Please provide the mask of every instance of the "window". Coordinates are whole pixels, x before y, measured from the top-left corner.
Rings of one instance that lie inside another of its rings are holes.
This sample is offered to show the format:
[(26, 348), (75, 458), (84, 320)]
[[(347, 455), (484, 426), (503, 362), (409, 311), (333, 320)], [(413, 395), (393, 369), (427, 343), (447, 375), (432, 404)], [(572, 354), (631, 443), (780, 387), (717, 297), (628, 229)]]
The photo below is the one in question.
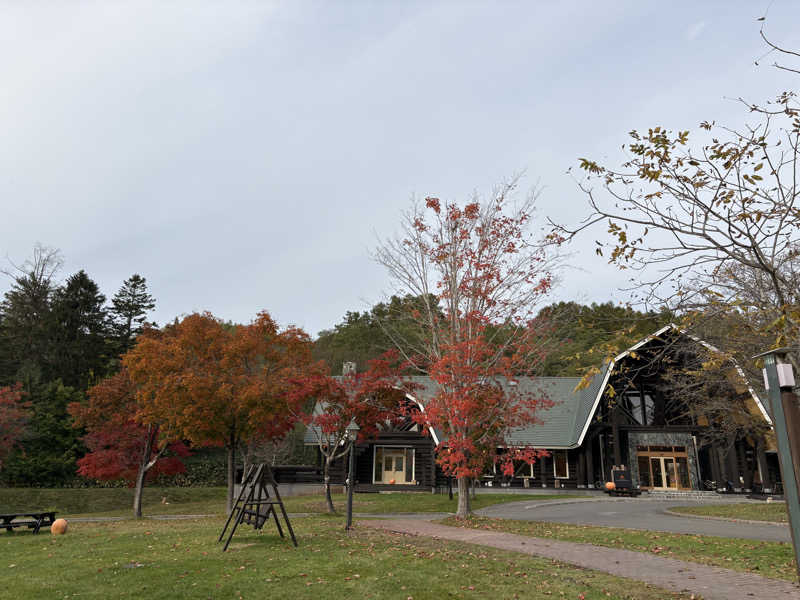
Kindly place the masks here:
[(627, 392), (625, 395), (625, 407), (634, 421), (640, 425), (652, 425), (654, 421), (654, 417), (655, 407), (653, 398), (648, 394), (643, 395), (638, 392)]
[(554, 450), (552, 452), (554, 471), (554, 478), (569, 478), (569, 469), (567, 451), (565, 450)]

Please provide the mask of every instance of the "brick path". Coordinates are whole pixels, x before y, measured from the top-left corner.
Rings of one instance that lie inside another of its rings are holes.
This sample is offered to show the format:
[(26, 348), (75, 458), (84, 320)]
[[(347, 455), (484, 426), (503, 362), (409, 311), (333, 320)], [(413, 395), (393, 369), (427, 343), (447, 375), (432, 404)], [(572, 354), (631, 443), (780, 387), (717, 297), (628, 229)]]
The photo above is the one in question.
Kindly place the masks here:
[(645, 582), (668, 590), (697, 594), (706, 600), (760, 599), (768, 597), (772, 599), (800, 599), (800, 587), (785, 581), (766, 578), (756, 575), (633, 551), (601, 547), (585, 544), (544, 539), (513, 534), (447, 526), (416, 520), (389, 519), (385, 520), (360, 520), (359, 525), (401, 533), (476, 544), (550, 558), (574, 565)]

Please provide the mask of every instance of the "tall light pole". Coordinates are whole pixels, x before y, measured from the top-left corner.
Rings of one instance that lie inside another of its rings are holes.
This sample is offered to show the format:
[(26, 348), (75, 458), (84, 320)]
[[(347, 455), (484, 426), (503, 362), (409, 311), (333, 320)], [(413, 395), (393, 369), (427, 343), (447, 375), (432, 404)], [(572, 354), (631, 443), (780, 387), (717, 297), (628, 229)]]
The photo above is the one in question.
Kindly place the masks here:
[(360, 428), (353, 419), (345, 430), (347, 439), (350, 443), (349, 458), (349, 465), (347, 481), (347, 501), (346, 530), (352, 529), (352, 509), (353, 497), (355, 461), (355, 444)]
[(792, 350), (788, 348), (779, 348), (758, 355), (753, 358), (763, 358), (764, 365), (763, 374), (770, 402), (773, 426), (777, 444), (780, 466), (789, 518), (790, 527), (799, 577), (800, 577), (800, 494), (797, 472), (800, 467), (800, 438), (797, 431), (799, 413), (796, 396), (793, 392), (795, 381), (791, 364), (786, 361), (786, 355)]

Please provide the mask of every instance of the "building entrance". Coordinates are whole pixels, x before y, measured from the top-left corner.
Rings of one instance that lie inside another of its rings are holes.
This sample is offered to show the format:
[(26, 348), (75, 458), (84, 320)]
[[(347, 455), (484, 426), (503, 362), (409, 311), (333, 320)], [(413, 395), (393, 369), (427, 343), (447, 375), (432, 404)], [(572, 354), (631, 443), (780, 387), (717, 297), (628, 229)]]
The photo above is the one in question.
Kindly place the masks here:
[(689, 473), (688, 455), (685, 446), (638, 446), (637, 455), (640, 487), (645, 489), (662, 490), (680, 490), (691, 489)]

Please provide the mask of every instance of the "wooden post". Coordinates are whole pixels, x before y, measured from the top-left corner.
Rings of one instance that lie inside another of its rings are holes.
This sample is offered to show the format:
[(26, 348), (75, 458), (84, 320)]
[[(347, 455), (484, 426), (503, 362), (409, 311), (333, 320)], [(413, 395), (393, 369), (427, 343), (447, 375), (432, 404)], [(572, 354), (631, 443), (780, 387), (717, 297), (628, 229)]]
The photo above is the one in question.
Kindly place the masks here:
[(620, 432), (618, 424), (615, 419), (613, 426), (614, 457), (614, 465), (621, 465), (622, 463)]
[(763, 437), (758, 439), (756, 449), (756, 456), (761, 477), (762, 493), (764, 488), (773, 489), (773, 483), (770, 477), (765, 451), (765, 441)]
[(711, 465), (711, 474), (712, 478), (715, 482), (716, 488), (724, 487), (723, 474), (720, 468), (720, 458), (717, 444), (712, 444), (708, 451), (709, 455), (709, 461)]
[(739, 472), (736, 454), (736, 442), (734, 441), (729, 447), (726, 453), (725, 460), (728, 473), (728, 478), (732, 483), (734, 488), (741, 486), (739, 478)]
[(593, 444), (594, 438), (591, 438), (584, 442), (586, 446), (585, 451), (586, 473), (586, 483), (589, 488), (593, 488), (595, 481), (594, 469), (593, 452)]
[(541, 471), (540, 473), (541, 483), (543, 488), (547, 487), (547, 480), (546, 476), (547, 470), (547, 457), (542, 457), (540, 461), (540, 467)]
[(583, 451), (579, 451), (578, 453), (577, 476), (576, 481), (578, 487), (582, 487), (585, 482), (585, 456)]
[[(612, 429), (614, 446), (614, 465), (618, 466), (622, 464), (621, 441), (620, 437), (619, 422), (620, 419), (618, 406), (614, 410), (612, 419), (613, 419)], [(604, 479), (606, 476), (604, 472)]]

